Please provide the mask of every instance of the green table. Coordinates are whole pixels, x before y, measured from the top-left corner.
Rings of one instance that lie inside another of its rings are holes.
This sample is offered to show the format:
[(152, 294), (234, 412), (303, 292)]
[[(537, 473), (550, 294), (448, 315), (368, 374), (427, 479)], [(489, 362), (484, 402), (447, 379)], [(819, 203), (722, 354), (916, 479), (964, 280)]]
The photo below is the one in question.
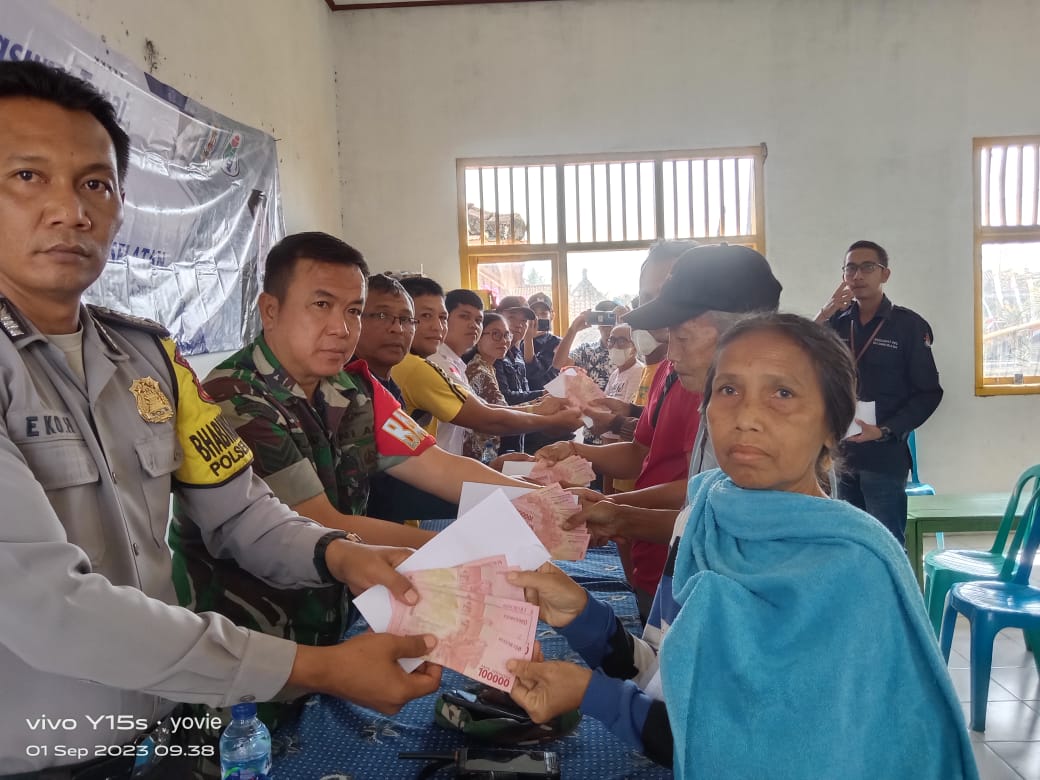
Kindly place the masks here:
[(923, 535), (927, 533), (996, 531), (1001, 523), (1010, 493), (989, 493), (948, 494), (909, 496), (906, 531), (906, 541), (907, 551), (917, 579), (923, 588)]

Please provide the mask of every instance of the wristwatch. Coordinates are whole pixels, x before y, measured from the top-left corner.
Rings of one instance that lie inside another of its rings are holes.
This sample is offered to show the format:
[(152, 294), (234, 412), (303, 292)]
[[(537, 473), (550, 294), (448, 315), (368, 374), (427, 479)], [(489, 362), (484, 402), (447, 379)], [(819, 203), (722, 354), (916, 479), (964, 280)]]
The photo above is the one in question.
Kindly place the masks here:
[(322, 582), (329, 584), (338, 582), (328, 568), (326, 560), (326, 552), (329, 545), (334, 541), (341, 539), (362, 544), (362, 538), (356, 533), (350, 533), (340, 530), (333, 530), (320, 537), (315, 546), (314, 555), (314, 566)]
[(892, 438), (892, 432), (890, 428), (886, 426), (880, 426), (879, 429), (882, 434), (880, 441), (884, 441), (888, 440)]

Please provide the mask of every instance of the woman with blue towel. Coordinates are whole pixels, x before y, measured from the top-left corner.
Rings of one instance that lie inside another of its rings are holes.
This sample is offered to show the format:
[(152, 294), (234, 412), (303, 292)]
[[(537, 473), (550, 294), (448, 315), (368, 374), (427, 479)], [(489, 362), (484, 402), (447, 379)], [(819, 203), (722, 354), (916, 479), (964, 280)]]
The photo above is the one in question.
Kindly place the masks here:
[[(617, 708), (620, 722), (608, 723), (616, 733), (648, 736), (642, 721), (663, 699), (675, 773), (679, 778), (978, 778), (962, 712), (926, 617), (921, 596), (903, 550), (875, 519), (846, 503), (829, 499), (823, 489), (837, 445), (853, 418), (855, 373), (851, 355), (834, 334), (795, 314), (764, 314), (741, 321), (721, 336), (703, 397), (708, 431), (720, 468), (693, 476), (688, 488), (688, 520), (675, 556), (673, 590), (681, 608), (662, 643), (658, 673), (642, 690), (628, 681), (630, 702)], [(520, 664), (514, 698), (540, 717), (584, 703), (592, 674), (637, 677), (646, 660), (638, 639), (605, 639), (595, 674), (563, 662)], [(523, 583), (551, 623), (590, 607), (558, 573), (546, 571)], [(575, 647), (589, 660), (588, 647)]]

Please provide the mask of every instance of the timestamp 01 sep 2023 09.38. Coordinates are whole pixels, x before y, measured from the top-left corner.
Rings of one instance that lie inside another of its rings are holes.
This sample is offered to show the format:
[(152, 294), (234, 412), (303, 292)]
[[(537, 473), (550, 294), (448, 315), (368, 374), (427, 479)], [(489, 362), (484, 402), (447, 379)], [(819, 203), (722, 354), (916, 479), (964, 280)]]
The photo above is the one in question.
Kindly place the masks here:
[[(122, 744), (105, 744), (85, 745), (78, 739), (76, 744), (63, 745), (55, 736), (63, 733), (71, 735), (84, 729), (109, 733), (113, 731), (140, 732), (148, 728), (149, 724), (146, 719), (125, 715), (104, 715), (76, 717), (50, 717), (43, 713), (39, 716), (25, 718), (29, 730), (41, 734), (41, 742), (25, 744), (26, 757), (70, 758), (74, 761), (86, 761), (100, 758), (127, 757), (147, 758), (216, 756), (216, 746), (203, 744), (164, 744), (147, 738), (141, 741)], [(171, 717), (169, 726), (171, 735), (177, 735), (182, 731), (193, 731), (206, 724), (199, 722), (201, 718), (193, 716)]]

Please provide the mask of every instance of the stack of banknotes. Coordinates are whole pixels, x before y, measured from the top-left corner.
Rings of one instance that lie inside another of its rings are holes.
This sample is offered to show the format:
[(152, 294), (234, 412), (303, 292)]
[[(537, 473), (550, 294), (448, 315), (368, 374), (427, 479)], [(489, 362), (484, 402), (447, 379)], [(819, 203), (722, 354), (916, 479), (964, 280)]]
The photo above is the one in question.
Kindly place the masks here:
[(555, 483), (569, 487), (587, 487), (595, 478), (595, 473), (590, 461), (576, 454), (552, 464), (543, 459), (537, 460), (531, 470), (528, 479), (542, 485), (549, 485)]
[(552, 395), (569, 400), (581, 408), (583, 408), (592, 402), (606, 397), (604, 390), (581, 369), (575, 366), (570, 366), (563, 369), (556, 378), (545, 385), (545, 389)]
[(560, 374), (563, 379), (565, 391), (564, 397), (577, 404), (579, 408), (583, 408), (593, 402), (606, 397), (604, 390), (584, 372), (574, 371), (565, 371)]
[(549, 552), (554, 560), (584, 560), (591, 536), (583, 524), (571, 530), (564, 530), (563, 522), (580, 511), (580, 502), (577, 496), (564, 490), (558, 484), (531, 491), (512, 500), (511, 503)]
[(480, 559), (452, 567), (413, 571), (405, 574), (419, 594), (421, 600), (413, 607), (394, 599), (388, 632), (396, 635), (433, 634), (438, 638), (437, 646), (425, 659), (508, 693), (512, 688), (516, 678), (507, 670), (507, 663), (512, 659), (530, 660), (533, 656), (539, 608), (525, 601), (522, 588), (509, 584), (505, 578), (507, 572), (520, 569), (508, 564), (504, 554)]

